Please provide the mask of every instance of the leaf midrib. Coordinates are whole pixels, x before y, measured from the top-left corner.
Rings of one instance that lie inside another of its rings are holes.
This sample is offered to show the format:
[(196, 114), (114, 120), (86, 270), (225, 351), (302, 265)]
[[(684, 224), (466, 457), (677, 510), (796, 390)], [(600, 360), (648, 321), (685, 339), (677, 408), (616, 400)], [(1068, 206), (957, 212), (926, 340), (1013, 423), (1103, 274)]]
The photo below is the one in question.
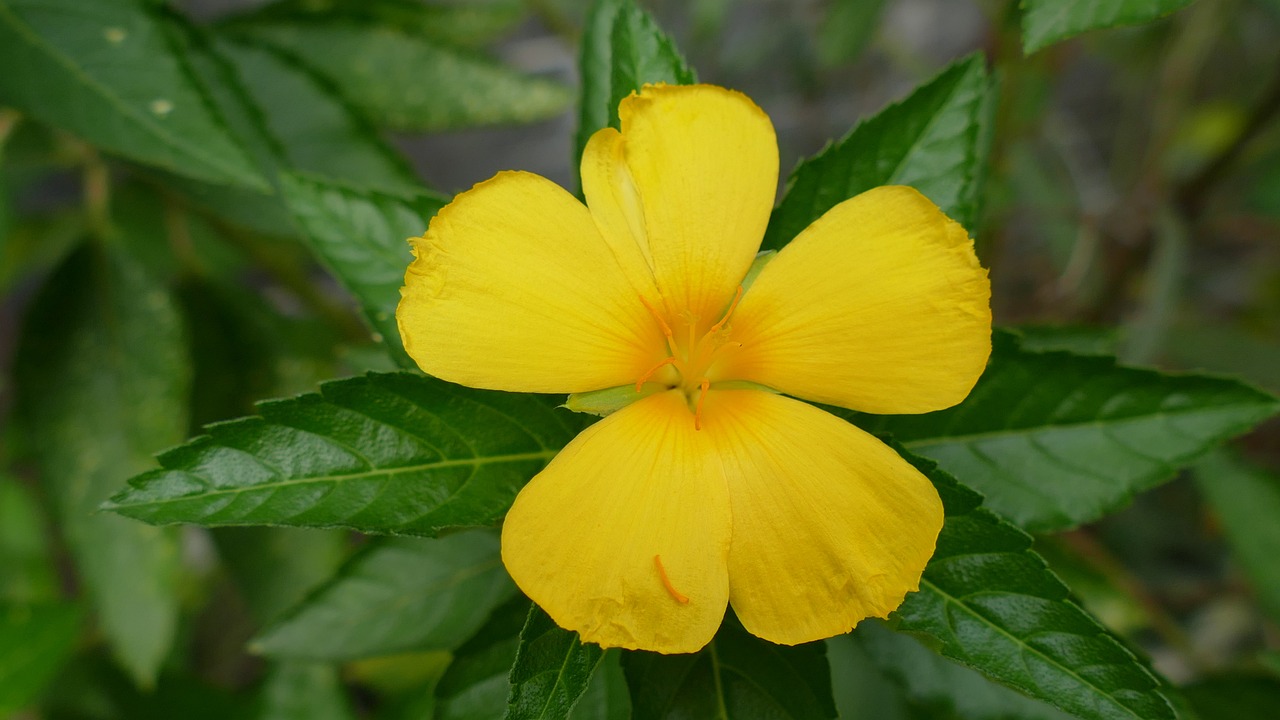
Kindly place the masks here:
[[(109, 501), (102, 506), (106, 511), (124, 508), (156, 506), (177, 502), (183, 502), (256, 491), (277, 489), (285, 487), (318, 483), (336, 483), (408, 471), (425, 470), (464, 466), (478, 467), (494, 463), (533, 460), (549, 460), (558, 453), (559, 449), (483, 457), (446, 460), (428, 463), (374, 469), (366, 472), (296, 478), (232, 488), (221, 488), (189, 495), (138, 502), (120, 503)], [(168, 472), (180, 472), (208, 481), (191, 470), (177, 469)]]

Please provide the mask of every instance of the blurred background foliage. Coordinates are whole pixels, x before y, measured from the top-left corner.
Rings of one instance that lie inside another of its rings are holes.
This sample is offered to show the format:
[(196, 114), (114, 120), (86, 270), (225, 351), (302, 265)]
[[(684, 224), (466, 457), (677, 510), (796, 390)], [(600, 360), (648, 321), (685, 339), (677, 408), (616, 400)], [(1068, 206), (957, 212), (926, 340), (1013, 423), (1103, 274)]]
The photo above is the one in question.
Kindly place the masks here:
[[(572, 188), (577, 56), (586, 8), (581, 0), (279, 0), (156, 0), (149, 11), (174, 22), (147, 42), (185, 49), (196, 76), (224, 79), (263, 107), (284, 148), (263, 137), (221, 155), (199, 117), (146, 164), (119, 160), (93, 139), (97, 107), (83, 107), (84, 128), (72, 134), (0, 106), (0, 669), (0, 710), (25, 718), (350, 718), (487, 717), (485, 707), (450, 691), (467, 672), (505, 682), (505, 668), (485, 668), (484, 653), (513, 637), (472, 638), (467, 664), (450, 664), (448, 653), (421, 653), (347, 663), (262, 661), (245, 644), (358, 551), (362, 540), (344, 532), (268, 529), (159, 529), (89, 512), (128, 476), (152, 466), (150, 454), (198, 432), (204, 424), (250, 414), (255, 401), (307, 391), (326, 378), (396, 367), (340, 286), (305, 247), (292, 217), (254, 181), (251, 159), (273, 158), (334, 182), (418, 196), (426, 214), (445, 197), (506, 168), (529, 169)], [(959, 58), (982, 50), (998, 81), (999, 98), (982, 210), (972, 232), (993, 280), (996, 322), (1027, 328), (1028, 343), (1086, 353), (1116, 353), (1127, 363), (1232, 374), (1277, 394), (1280, 384), (1280, 1), (1198, 0), (1150, 24), (1091, 32), (1062, 43), (1021, 33), (1019, 3), (1008, 0), (656, 0), (646, 4), (705, 80), (745, 91), (773, 117), (785, 169)], [(1037, 539), (1036, 548), (1095, 615), (1151, 657), (1156, 670), (1185, 688), (1182, 712), (1205, 718), (1280, 717), (1280, 425), (1274, 420), (1118, 514), (1078, 530)], [(947, 693), (922, 681), (921, 664), (943, 662), (893, 634), (874, 629), (829, 643), (837, 703), (846, 718), (1057, 718), (1060, 714), (953, 665)], [(85, 588), (152, 582), (148, 605), (91, 608)], [(75, 570), (69, 555), (96, 550), (110, 579)], [(148, 107), (157, 118), (203, 100), (158, 94)], [(137, 390), (147, 404), (128, 407), (104, 373)], [(103, 332), (121, 314), (143, 319), (124, 334)], [(104, 26), (107, 43), (149, 28)], [(23, 378), (52, 392), (24, 402)], [(101, 253), (103, 241), (125, 249), (126, 265)], [(1008, 694), (963, 708), (954, 699), (988, 694)], [(174, 618), (159, 635), (146, 636), (157, 614)], [(592, 692), (617, 692), (617, 662), (602, 670), (615, 680)], [(93, 4), (66, 0), (62, 12), (90, 12)], [(151, 93), (174, 68), (157, 63)], [(63, 360), (23, 366), (23, 356)], [(443, 195), (421, 195), (418, 179)]]

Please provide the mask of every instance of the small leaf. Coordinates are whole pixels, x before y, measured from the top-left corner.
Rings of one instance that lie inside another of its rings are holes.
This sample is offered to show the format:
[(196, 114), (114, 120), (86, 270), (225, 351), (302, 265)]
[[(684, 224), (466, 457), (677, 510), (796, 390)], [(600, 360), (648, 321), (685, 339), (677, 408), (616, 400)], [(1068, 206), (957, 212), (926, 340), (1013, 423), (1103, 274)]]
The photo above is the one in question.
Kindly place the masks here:
[(477, 630), (493, 609), (516, 592), (500, 561), (496, 536), (486, 532), (457, 533), (441, 539), (393, 538), (376, 542), (348, 562), (335, 577), (252, 641), (251, 649), (270, 656), (328, 660), (346, 660), (420, 650), (453, 649)]
[(1159, 682), (1115, 637), (1071, 600), (1067, 589), (1031, 549), (1032, 537), (982, 507), (982, 499), (930, 461), (905, 456), (935, 484), (944, 505), (945, 519), (935, 552), (922, 577), (919, 591), (908, 595), (894, 615), (897, 630), (926, 638), (945, 656), (976, 669), (988, 677), (1087, 720), (1173, 720), (1175, 714), (1159, 691)]
[(158, 456), (163, 468), (139, 475), (104, 508), (154, 524), (185, 522), (212, 526), (273, 524), (303, 527), (346, 527), (374, 534), (434, 535), (444, 528), (486, 526), (501, 518), (524, 483), (544, 466), (584, 425), (584, 418), (554, 407), (554, 401), (544, 397), (469, 389), (409, 373), (387, 373), (324, 383), (319, 393), (260, 404), (262, 415), (208, 426), (209, 434)]
[(827, 6), (826, 15), (818, 29), (816, 48), (819, 59), (828, 67), (849, 63), (856, 60), (874, 37), (887, 0), (834, 0)]
[(447, 202), (446, 198), (424, 193), (401, 197), (371, 192), (362, 192), (300, 175), (286, 174), (281, 176), (281, 192), (284, 200), (311, 247), (358, 300), (369, 323), (405, 366), (412, 367), (412, 361), (404, 354), (395, 315), (406, 270), (413, 258), (406, 239), (423, 234), (432, 216)]
[(166, 27), (141, 0), (120, 0), (86, 3), (81, 0), (0, 0), (0, 68), (0, 105), (11, 105), (42, 121), (71, 132), (108, 151), (182, 175), (213, 182), (234, 184), (266, 190), (266, 183), (214, 113), (180, 57), (168, 44)]
[(990, 508), (1033, 532), (1061, 530), (1097, 519), (1127, 503), (1134, 495), (1169, 479), (1181, 468), (1229, 438), (1280, 412), (1279, 400), (1234, 381), (1197, 375), (1172, 375), (1116, 365), (1113, 358), (1077, 356), (1061, 352), (1034, 353), (1022, 349), (1014, 336), (999, 331), (993, 338), (993, 353), (985, 374), (964, 402), (947, 410), (915, 416), (863, 416), (848, 411), (832, 410), (871, 431), (890, 433), (912, 451), (937, 461), (944, 470), (983, 493)]
[(1199, 488), (1221, 519), (1222, 529), (1251, 580), (1262, 606), (1273, 619), (1280, 620), (1280, 546), (1280, 476), (1245, 462), (1226, 451), (1219, 451), (1206, 457), (1194, 466), (1194, 477)]
[(510, 691), (509, 679), (520, 643), (520, 635), (530, 613), (531, 603), (522, 596), (517, 596), (495, 610), (480, 629), (454, 652), (454, 660), (436, 686), (436, 720), (491, 720), (503, 716)]
[(1192, 0), (1022, 0), (1023, 49), (1028, 55), (1047, 46), (1089, 30), (1146, 23), (1191, 4)]
[(267, 675), (262, 688), (256, 717), (260, 720), (356, 720), (343, 688), (337, 669), (332, 665), (302, 662), (282, 662), (276, 664)]
[(869, 621), (859, 625), (851, 638), (864, 648), (879, 668), (905, 689), (906, 696), (913, 705), (930, 709), (934, 718), (940, 716), (962, 718), (966, 720), (1069, 720), (1073, 717), (1056, 708), (986, 679), (976, 671), (941, 657), (907, 635), (891, 632), (881, 622)]
[(813, 720), (837, 717), (831, 694), (831, 678), (822, 641), (791, 647), (772, 644), (748, 634), (734, 618), (726, 621), (710, 644), (698, 654), (664, 655), (646, 652), (631, 652), (624, 655), (622, 662), (633, 700), (634, 720), (652, 720), (670, 718), (713, 718), (728, 720), (765, 717), (792, 720)]
[(874, 187), (892, 184), (912, 185), (972, 232), (977, 215), (978, 199), (987, 160), (987, 140), (991, 131), (995, 92), (986, 72), (983, 56), (975, 55), (958, 62), (902, 100), (856, 126), (849, 134), (798, 164), (789, 177), (784, 196), (772, 216), (761, 248), (780, 249), (821, 215), (839, 203)]
[(391, 26), (315, 20), (301, 23), (237, 25), (237, 33), (282, 51), (324, 77), (364, 115), (380, 126), (399, 131), (422, 132), (507, 123), (527, 123), (557, 115), (567, 107), (573, 96), (569, 87), (548, 78), (523, 74), (482, 56), (421, 34), (404, 32)]
[(534, 605), (521, 633), (519, 649), (510, 676), (511, 689), (504, 718), (508, 720), (540, 720), (553, 718), (566, 719), (587, 689), (605, 653), (599, 646), (581, 643), (576, 633), (559, 628), (544, 611)]
[(579, 125), (575, 142), (575, 168), (591, 135), (604, 127), (619, 127), (618, 104), (624, 98), (647, 83), (691, 84), (696, 82), (696, 76), (669, 37), (663, 33), (651, 16), (637, 6), (634, 0), (596, 0), (588, 15), (584, 32), (579, 67), (582, 78)]
[(61, 667), (73, 654), (79, 634), (82, 613), (75, 606), (67, 604), (20, 605), (0, 603), (0, 715), (4, 716), (22, 709), (37, 698)]
[(76, 253), (53, 275), (30, 309), (16, 363), (18, 405), (47, 494), (53, 501), (61, 531), (113, 651), (141, 686), (150, 685), (173, 640), (177, 617), (176, 574), (179, 562), (175, 534), (94, 512), (122, 477), (148, 466), (150, 450), (176, 441), (186, 423), (189, 376), (179, 315), (171, 297), (125, 257), (90, 247)]

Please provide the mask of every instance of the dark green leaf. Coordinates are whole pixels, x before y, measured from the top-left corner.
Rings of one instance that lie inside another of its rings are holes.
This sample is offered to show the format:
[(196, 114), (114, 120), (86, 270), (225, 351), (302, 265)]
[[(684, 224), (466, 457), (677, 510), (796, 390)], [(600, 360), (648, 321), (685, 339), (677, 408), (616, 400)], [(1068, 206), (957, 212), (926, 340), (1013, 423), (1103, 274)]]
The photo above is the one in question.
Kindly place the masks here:
[(150, 684), (172, 642), (177, 613), (176, 574), (179, 561), (174, 534), (94, 511), (123, 478), (150, 465), (149, 452), (177, 441), (185, 425), (189, 378), (179, 315), (169, 295), (124, 258), (89, 246), (75, 254), (55, 273), (31, 308), (15, 368), (21, 409), (44, 485), (56, 508), (62, 533), (113, 650), (139, 683)]
[(62, 665), (73, 654), (81, 623), (81, 611), (74, 606), (66, 604), (14, 605), (0, 603), (0, 716), (19, 710), (37, 698)]
[(871, 417), (835, 410), (869, 430), (890, 433), (912, 451), (936, 460), (945, 470), (986, 495), (988, 507), (1032, 531), (1059, 530), (1094, 520), (1125, 505), (1133, 495), (1171, 478), (1177, 471), (1222, 442), (1280, 411), (1280, 401), (1232, 380), (1190, 375), (1168, 375), (1149, 370), (1117, 366), (1112, 358), (1077, 356), (1060, 352), (1034, 353), (1022, 349), (1013, 335), (997, 332), (989, 368), (965, 401), (956, 407), (924, 415)]
[(1118, 329), (1073, 325), (1064, 326), (1054, 325), (1032, 325), (1013, 328), (1022, 349), (1031, 352), (1063, 351), (1081, 355), (1093, 355), (1104, 356), (1115, 355), (1119, 339)]
[(454, 660), (436, 687), (436, 720), (491, 720), (503, 716), (510, 690), (509, 679), (520, 643), (520, 634), (530, 612), (531, 603), (522, 596), (517, 596), (495, 610), (481, 629), (454, 652)]
[(293, 528), (250, 527), (246, 528), (220, 528), (213, 533), (219, 553), (231, 574), (254, 619), (260, 626), (276, 619), (286, 610), (296, 605), (313, 590), (333, 576), (347, 554), (347, 534), (340, 531), (322, 531)]
[(331, 665), (302, 662), (282, 662), (275, 665), (268, 674), (262, 688), (256, 720), (356, 720), (344, 691), (337, 669)]
[(321, 79), (291, 58), (273, 49), (219, 37), (214, 44), (215, 51), (233, 67), (239, 80), (261, 112), (268, 132), (279, 150), (284, 167), (317, 175), (348, 186), (400, 193), (415, 193), (421, 187), (408, 165), (378, 138), (375, 131), (340, 100), (338, 95)]
[(559, 628), (545, 612), (534, 606), (521, 633), (518, 653), (510, 675), (511, 688), (504, 717), (508, 720), (539, 720), (555, 718), (566, 719), (587, 689), (604, 654), (600, 646), (581, 643), (576, 633)]
[(497, 537), (489, 532), (466, 532), (438, 539), (392, 538), (376, 542), (348, 562), (334, 578), (261, 634), (251, 645), (254, 651), (273, 656), (331, 660), (344, 660), (421, 650), (454, 649), (477, 630), (492, 610), (516, 592), (499, 559)]
[(907, 697), (914, 706), (928, 709), (931, 718), (951, 717), (969, 720), (1070, 720), (1071, 716), (1056, 708), (988, 680), (973, 670), (950, 661), (932, 652), (913, 638), (887, 630), (881, 622), (868, 621), (859, 625), (851, 637), (866, 650), (879, 668), (905, 689)]
[(1280, 679), (1264, 675), (1232, 674), (1206, 678), (1181, 689), (1184, 695), (1194, 709), (1200, 720), (1233, 720), (1275, 718), (1280, 716)]
[(115, 0), (86, 3), (81, 0), (0, 0), (0, 68), (0, 105), (11, 105), (47, 123), (65, 129), (111, 152), (183, 175), (210, 181), (266, 189), (266, 183), (214, 113), (180, 58), (167, 43), (167, 30), (141, 0)]
[(734, 618), (726, 621), (710, 644), (698, 654), (664, 655), (646, 652), (629, 652), (623, 658), (623, 667), (632, 693), (634, 720), (677, 718), (715, 718), (719, 720), (736, 720), (748, 718), (769, 718), (807, 720), (837, 717), (831, 693), (831, 679), (823, 642), (790, 647), (775, 645), (749, 635)]
[(978, 199), (987, 160), (987, 141), (991, 128), (995, 92), (985, 70), (984, 58), (977, 54), (955, 64), (904, 99), (859, 124), (849, 134), (799, 164), (789, 177), (784, 196), (771, 218), (761, 249), (779, 249), (834, 205), (877, 186), (895, 184), (914, 186), (953, 218), (972, 231), (977, 215)]
[(48, 532), (43, 511), (26, 488), (10, 477), (0, 474), (0, 602), (23, 603), (41, 602), (55, 599), (58, 594), (58, 582), (48, 544)]
[(907, 700), (904, 690), (881, 670), (862, 645), (854, 640), (853, 636), (847, 634), (826, 640), (828, 661), (831, 667), (834, 700), (840, 720), (957, 720), (944, 715), (926, 713)]
[(630, 695), (620, 661), (624, 651), (615, 650), (606, 652), (596, 669), (585, 692), (578, 701), (569, 716), (570, 720), (629, 720), (632, 716), (632, 706)]
[(1088, 720), (1173, 720), (1174, 713), (1158, 690), (1158, 682), (1140, 661), (1103, 627), (1070, 599), (1068, 591), (1031, 549), (1032, 538), (981, 506), (982, 498), (928, 461), (907, 456), (935, 485), (942, 500), (946, 516), (934, 556), (926, 568), (918, 592), (909, 594), (894, 616), (899, 621), (895, 629), (923, 637), (943, 655), (974, 668), (994, 680)]
[(399, 131), (433, 131), (493, 124), (533, 122), (559, 114), (573, 98), (569, 87), (547, 78), (523, 74), (484, 57), (421, 34), (407, 33), (390, 26), (313, 21), (293, 24), (273, 23), (239, 27), (238, 32), (286, 53), (323, 76), (375, 124)]
[(1089, 30), (1144, 23), (1149, 22), (1190, 4), (1193, 0), (1022, 0), (1023, 49), (1029, 54), (1049, 45)]
[(285, 201), (312, 248), (359, 301), (366, 317), (379, 336), (406, 366), (413, 366), (404, 353), (395, 317), (406, 270), (413, 258), (407, 239), (424, 233), (432, 215), (448, 201), (444, 198), (424, 193), (401, 197), (354, 190), (299, 175), (287, 174), (281, 176), (281, 191)]
[(417, 0), (364, 0), (356, 4), (345, 0), (281, 0), (234, 18), (227, 24), (242, 27), (266, 22), (335, 21), (393, 27), (408, 34), (424, 36), (438, 41), (469, 46), (480, 45), (513, 28), (526, 14), (524, 3), (519, 0), (472, 0), (436, 2)]
[(306, 527), (347, 527), (371, 533), (433, 535), (445, 528), (490, 525), (504, 514), (520, 488), (583, 427), (583, 417), (556, 408), (549, 398), (469, 389), (409, 373), (375, 374), (322, 384), (320, 393), (262, 403), (259, 416), (208, 426), (209, 434), (158, 456), (163, 468), (139, 475), (106, 505), (106, 509), (155, 524), (186, 522), (213, 526), (270, 524)]
[(637, 6), (634, 0), (596, 0), (588, 15), (582, 43), (579, 69), (582, 76), (579, 125), (576, 138), (574, 159), (576, 167), (588, 140), (593, 133), (605, 127), (618, 127), (618, 103), (646, 83), (690, 84), (696, 82), (696, 76), (669, 37), (663, 33), (651, 16)]
[(1209, 455), (1194, 466), (1194, 476), (1198, 486), (1222, 521), (1221, 526), (1237, 556), (1253, 582), (1261, 604), (1273, 619), (1280, 620), (1280, 538), (1280, 476), (1247, 463), (1224, 450)]

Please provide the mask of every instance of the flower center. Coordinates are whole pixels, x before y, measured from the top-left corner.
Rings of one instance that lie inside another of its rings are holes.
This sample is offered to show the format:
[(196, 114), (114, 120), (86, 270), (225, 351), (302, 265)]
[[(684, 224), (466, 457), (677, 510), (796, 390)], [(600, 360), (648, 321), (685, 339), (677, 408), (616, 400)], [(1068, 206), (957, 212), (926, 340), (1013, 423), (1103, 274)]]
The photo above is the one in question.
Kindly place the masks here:
[(713, 367), (724, 350), (741, 346), (728, 340), (730, 332), (726, 325), (744, 293), (743, 287), (739, 286), (735, 295), (723, 317), (698, 337), (697, 333), (698, 317), (683, 317), (678, 325), (679, 335), (656, 308), (641, 296), (641, 301), (657, 321), (666, 339), (668, 356), (640, 376), (636, 382), (636, 392), (642, 391), (644, 384), (654, 379), (662, 371), (667, 375), (658, 379), (670, 389), (682, 389), (694, 416), (696, 429), (701, 429), (702, 406), (713, 379)]

